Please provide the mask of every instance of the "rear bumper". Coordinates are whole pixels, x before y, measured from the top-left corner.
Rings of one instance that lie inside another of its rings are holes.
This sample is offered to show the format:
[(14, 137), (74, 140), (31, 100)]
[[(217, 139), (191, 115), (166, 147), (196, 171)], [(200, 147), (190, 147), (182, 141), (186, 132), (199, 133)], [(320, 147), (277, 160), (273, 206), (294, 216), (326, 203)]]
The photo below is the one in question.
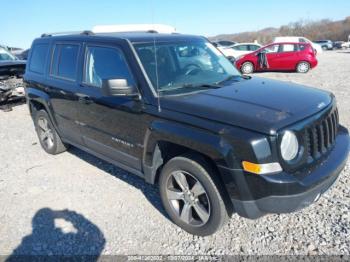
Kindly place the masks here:
[[(235, 176), (240, 176), (241, 179), (236, 180), (236, 193), (230, 194), (235, 211), (240, 215), (248, 218), (255, 219), (269, 213), (290, 213), (301, 209), (318, 200), (319, 197), (331, 187), (338, 177), (346, 163), (349, 151), (349, 136), (346, 129), (342, 128), (338, 134), (335, 146), (327, 158), (314, 169), (307, 174), (303, 179), (297, 179), (294, 175), (283, 172), (275, 175), (255, 176), (254, 179), (246, 179), (253, 176), (242, 171), (239, 175), (236, 170), (231, 170), (231, 174)], [(260, 197), (256, 198), (256, 190), (260, 191)], [(237, 182), (241, 180), (241, 185)]]
[(315, 58), (314, 60), (310, 61), (310, 65), (312, 69), (316, 67), (318, 64), (318, 60)]

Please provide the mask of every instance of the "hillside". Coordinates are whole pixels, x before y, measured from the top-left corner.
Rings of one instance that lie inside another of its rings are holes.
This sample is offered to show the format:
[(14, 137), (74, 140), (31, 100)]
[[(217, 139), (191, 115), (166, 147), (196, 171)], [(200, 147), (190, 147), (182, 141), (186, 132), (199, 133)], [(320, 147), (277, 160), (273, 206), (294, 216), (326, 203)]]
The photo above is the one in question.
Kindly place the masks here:
[(350, 16), (345, 19), (338, 21), (333, 21), (326, 19), (321, 20), (317, 21), (309, 21), (303, 20), (284, 25), (279, 28), (267, 28), (257, 31), (246, 32), (229, 34), (223, 34), (212, 37), (209, 38), (212, 40), (230, 40), (238, 42), (252, 42), (256, 40), (260, 43), (266, 44), (272, 41), (275, 36), (305, 36), (311, 40), (324, 39), (329, 39), (335, 41), (346, 41), (350, 33)]

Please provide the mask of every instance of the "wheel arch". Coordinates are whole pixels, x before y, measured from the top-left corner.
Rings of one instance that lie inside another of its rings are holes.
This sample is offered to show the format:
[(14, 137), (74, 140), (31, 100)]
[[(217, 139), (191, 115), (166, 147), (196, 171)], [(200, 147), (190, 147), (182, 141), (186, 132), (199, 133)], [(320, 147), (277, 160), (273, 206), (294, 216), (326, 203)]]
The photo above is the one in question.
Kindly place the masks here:
[(242, 63), (241, 64), (240, 68), (239, 68), (241, 72), (242, 67), (245, 63), (249, 62), (253, 65), (254, 71), (257, 70), (256, 63), (253, 61), (251, 60), (247, 60)]
[(48, 114), (50, 118), (51, 121), (56, 129), (57, 131), (57, 123), (55, 118), (52, 112), (49, 95), (46, 93), (37, 89), (31, 88), (27, 88), (26, 93), (26, 97), (29, 108), (30, 113), (33, 118), (35, 113), (35, 112), (41, 110), (45, 110)]
[(226, 166), (229, 161), (231, 153), (231, 146), (222, 139), (219, 136), (201, 129), (186, 126), (177, 123), (155, 122), (147, 131), (145, 139), (145, 145), (143, 159), (143, 169), (146, 182), (153, 184), (157, 184), (162, 168), (168, 161), (174, 157), (186, 154), (192, 154), (202, 158), (212, 168), (216, 175), (213, 178), (219, 185), (225, 200), (227, 207), (231, 210), (232, 208), (229, 199), (229, 195), (224, 183), (221, 172), (219, 170), (219, 166)]

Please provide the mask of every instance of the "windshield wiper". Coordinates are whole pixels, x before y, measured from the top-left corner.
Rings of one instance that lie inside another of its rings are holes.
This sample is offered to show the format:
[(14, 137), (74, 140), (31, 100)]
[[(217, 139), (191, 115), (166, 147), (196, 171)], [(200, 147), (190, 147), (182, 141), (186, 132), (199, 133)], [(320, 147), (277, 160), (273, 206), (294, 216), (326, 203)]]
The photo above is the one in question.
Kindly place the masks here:
[(200, 87), (209, 88), (219, 88), (223, 87), (221, 86), (216, 83), (210, 84), (205, 83), (203, 84), (185, 84), (180, 87), (183, 88), (202, 88)]
[[(242, 78), (248, 80), (246, 79), (251, 79), (251, 77), (250, 76), (242, 75), (232, 75), (228, 77), (223, 80), (216, 83), (217, 84), (221, 84), (225, 82), (233, 80), (237, 78)], [(237, 79), (236, 81), (238, 81)]]

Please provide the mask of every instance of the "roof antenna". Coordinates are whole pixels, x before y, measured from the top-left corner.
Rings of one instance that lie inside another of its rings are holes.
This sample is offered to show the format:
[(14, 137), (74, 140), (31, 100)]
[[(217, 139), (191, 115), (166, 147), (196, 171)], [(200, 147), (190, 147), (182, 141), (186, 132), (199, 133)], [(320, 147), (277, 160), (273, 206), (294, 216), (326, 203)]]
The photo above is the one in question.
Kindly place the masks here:
[[(157, 55), (156, 44), (155, 34), (153, 34), (153, 45), (155, 61), (156, 73), (156, 90), (157, 96), (158, 112), (161, 112), (160, 98), (159, 85), (158, 65)], [(154, 29), (154, 10), (154, 2), (155, 1), (151, 0), (151, 7), (152, 23)]]

